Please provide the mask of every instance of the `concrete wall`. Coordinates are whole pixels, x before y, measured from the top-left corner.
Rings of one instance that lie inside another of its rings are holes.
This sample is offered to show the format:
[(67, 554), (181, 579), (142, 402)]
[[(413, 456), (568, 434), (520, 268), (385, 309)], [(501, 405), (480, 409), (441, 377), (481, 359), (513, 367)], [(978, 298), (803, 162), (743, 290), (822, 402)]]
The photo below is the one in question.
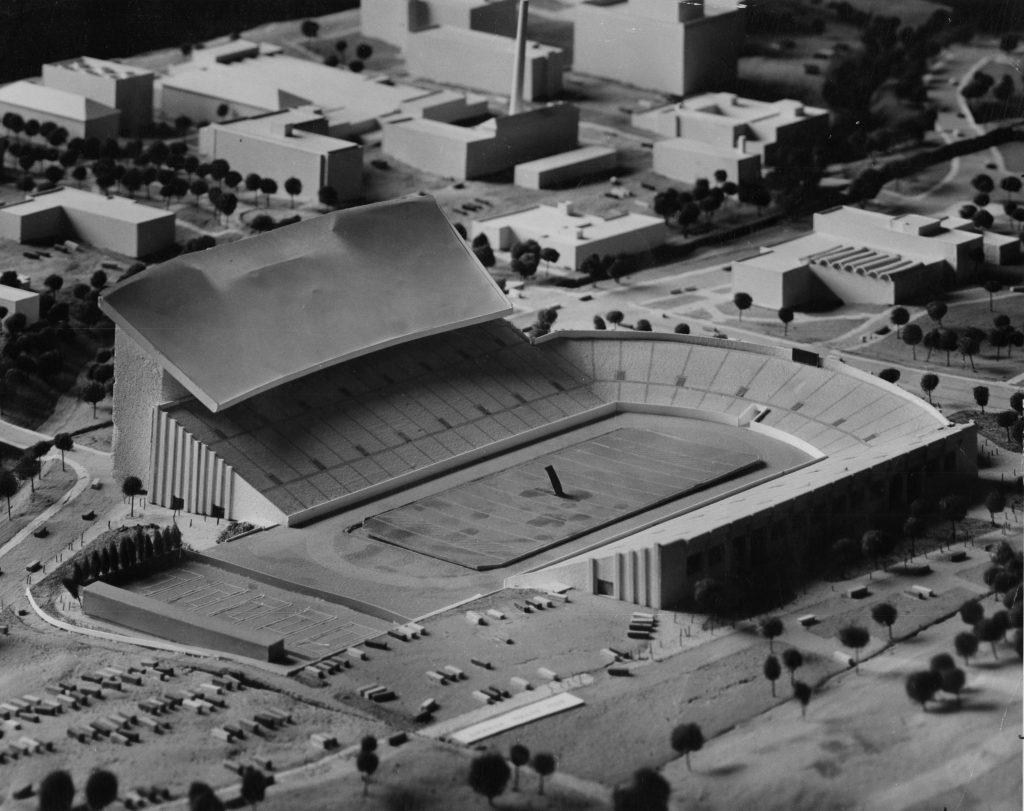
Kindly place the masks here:
[(617, 152), (614, 148), (604, 147), (588, 146), (549, 157), (516, 165), (514, 172), (514, 183), (518, 186), (535, 189), (547, 189), (573, 184), (582, 179), (587, 179), (616, 171), (618, 163)]
[(26, 120), (34, 119), (42, 123), (50, 120), (59, 127), (65, 128), (69, 134), (69, 139), (77, 137), (83, 138), (96, 137), (102, 140), (117, 137), (119, 130), (119, 122), (120, 116), (116, 112), (84, 122), (51, 114), (19, 105), (0, 102), (0, 117), (9, 112), (16, 113)]
[(667, 139), (655, 142), (653, 150), (653, 168), (655, 172), (669, 178), (692, 184), (699, 178), (711, 179), (716, 170), (725, 170), (729, 180), (738, 183), (756, 183), (761, 178), (761, 162), (759, 156), (734, 151), (702, 150), (700, 142), (687, 139)]
[(69, 68), (59, 64), (48, 64), (43, 66), (43, 83), (47, 86), (75, 93), (114, 108), (120, 111), (120, 129), (123, 134), (134, 135), (153, 121), (153, 75), (145, 75), (117, 78)]
[(121, 328), (115, 329), (115, 380), (113, 396), (113, 465), (115, 477), (119, 479), (131, 475), (138, 476), (148, 490), (150, 485), (153, 410), (160, 403), (189, 396), (187, 390), (171, 377)]
[[(184, 114), (196, 122), (215, 122), (224, 119), (242, 118), (272, 112), (272, 110), (233, 102), (218, 97), (201, 94), (179, 88), (163, 86), (161, 98), (161, 108), (166, 118), (173, 119)], [(221, 104), (227, 104), (229, 109), (226, 116), (219, 116), (217, 111)]]
[(432, 26), (444, 25), (469, 29), (507, 36), (514, 36), (516, 19), (516, 0), (500, 0), (472, 3), (459, 0), (363, 0), (360, 6), (360, 30), (362, 35), (390, 43), (404, 50), (411, 34)]
[(174, 605), (161, 602), (130, 591), (98, 581), (81, 588), (83, 610), (87, 615), (180, 643), (222, 651), (263, 661), (282, 662), (285, 656), (283, 638), (268, 632), (247, 628), (221, 619), (187, 611)]
[(738, 57), (743, 38), (742, 15), (735, 12), (689, 21), (686, 25), (632, 13), (627, 3), (603, 7), (582, 3), (577, 8), (574, 38), (574, 71), (611, 79), (623, 83), (681, 96), (703, 91), (730, 90), (736, 81)]
[(362, 197), (362, 148), (347, 141), (336, 139), (338, 145), (336, 149), (319, 154), (289, 143), (287, 138), (279, 140), (252, 136), (229, 127), (214, 124), (200, 129), (200, 148), (204, 154), (213, 158), (224, 159), (244, 175), (253, 172), (263, 177), (271, 177), (276, 180), (282, 193), (284, 181), (293, 176), (302, 182), (302, 193), (298, 199), (316, 199), (319, 189), (326, 185), (334, 186), (342, 201), (351, 201)]
[(749, 294), (757, 306), (773, 309), (798, 306), (808, 303), (813, 289), (813, 275), (806, 264), (783, 272), (765, 270), (759, 267), (755, 258), (744, 262), (734, 262), (732, 266), (732, 283), (734, 292), (742, 291)]

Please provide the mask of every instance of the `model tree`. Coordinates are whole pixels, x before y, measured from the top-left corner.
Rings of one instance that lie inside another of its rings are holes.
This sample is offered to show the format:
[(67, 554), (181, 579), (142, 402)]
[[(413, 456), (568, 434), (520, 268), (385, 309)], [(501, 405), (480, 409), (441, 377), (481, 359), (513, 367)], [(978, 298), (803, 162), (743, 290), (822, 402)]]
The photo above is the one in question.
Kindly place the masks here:
[(265, 204), (269, 209), (270, 201), (270, 197), (277, 192), (278, 188), (277, 182), (270, 178), (262, 178), (260, 182), (260, 191), (265, 195)]
[(6, 498), (9, 521), (11, 518), (11, 499), (18, 491), (20, 487), (18, 479), (12, 471), (7, 469), (4, 469), (0, 471), (0, 494)]
[(954, 637), (954, 647), (957, 653), (964, 661), (965, 665), (969, 663), (969, 659), (977, 653), (979, 642), (978, 638), (971, 632), (962, 632)]
[(854, 650), (855, 666), (855, 671), (859, 674), (859, 669), (860, 651), (867, 646), (870, 640), (870, 634), (865, 628), (851, 624), (840, 629), (838, 635), (840, 641), (843, 646)]
[(929, 317), (940, 326), (942, 325), (942, 320), (948, 312), (948, 307), (944, 302), (938, 301), (931, 301), (926, 306), (926, 311)]
[(905, 344), (911, 347), (912, 351), (912, 356), (916, 361), (916, 346), (922, 342), (923, 336), (923, 332), (920, 326), (916, 324), (908, 324), (903, 331), (902, 335), (902, 339)]
[(54, 435), (54, 447), (58, 449), (61, 453), (62, 470), (65, 470), (65, 453), (72, 450), (74, 446), (73, 439), (70, 434), (65, 432)]
[(891, 384), (896, 384), (902, 375), (898, 369), (889, 367), (882, 370), (878, 373), (878, 377)]
[(990, 642), (993, 658), (998, 659), (998, 655), (996, 647), (996, 643), (1002, 639), (1007, 629), (992, 617), (981, 619), (974, 627), (974, 635), (982, 642)]
[(775, 683), (781, 675), (781, 666), (778, 658), (770, 654), (765, 660), (763, 667), (763, 671), (765, 678), (769, 680), (771, 684), (772, 697), (776, 697), (776, 688)]
[(301, 193), (303, 187), (301, 182), (298, 178), (290, 177), (284, 181), (284, 188), (291, 198), (291, 208), (294, 208), (295, 204), (295, 197)]
[[(878, 568), (879, 561), (883, 559), (887, 549), (888, 545), (887, 540), (883, 532), (879, 530), (870, 530), (863, 533), (861, 541), (861, 549), (864, 555), (872, 560), (875, 568)], [(883, 561), (883, 571), (885, 566), (884, 559)], [(869, 572), (869, 580), (871, 575)]]
[(793, 681), (793, 688), (794, 696), (801, 705), (801, 717), (806, 718), (806, 710), (810, 700), (812, 693), (810, 686), (801, 681)]
[(622, 323), (624, 316), (622, 312), (617, 310), (613, 310), (606, 313), (605, 318), (607, 322), (613, 325), (613, 329), (618, 327)]
[(477, 793), (481, 794), (487, 798), (490, 805), (494, 805), (493, 800), (505, 790), (511, 775), (511, 771), (504, 757), (497, 753), (490, 752), (478, 756), (471, 761), (468, 779), (468, 784)]
[(877, 623), (886, 627), (887, 629), (890, 642), (893, 642), (892, 628), (897, 618), (898, 614), (897, 609), (891, 603), (883, 602), (874, 606), (871, 610), (872, 619)]
[(956, 539), (956, 532), (957, 524), (966, 517), (967, 506), (963, 498), (957, 494), (951, 494), (939, 500), (939, 510), (943, 517), (951, 523), (951, 529), (950, 544), (955, 543)]
[(974, 626), (984, 617), (984, 609), (980, 603), (974, 599), (964, 601), (959, 610), (959, 614), (962, 621), (967, 625)]
[(364, 789), (362, 794), (365, 798), (368, 794), (370, 781), (379, 764), (379, 758), (375, 751), (364, 749), (359, 752), (356, 761), (356, 766), (362, 777)]
[(300, 30), (303, 36), (311, 39), (317, 37), (319, 32), (320, 27), (318, 23), (312, 20), (308, 20), (303, 21), (300, 27)]
[(789, 324), (794, 320), (794, 310), (790, 307), (781, 307), (778, 311), (778, 318), (784, 325), (784, 336), (788, 336), (788, 332)]
[(773, 616), (763, 619), (759, 626), (760, 634), (769, 640), (770, 652), (774, 653), (774, 639), (781, 635), (785, 629), (782, 620), (777, 617)]
[(516, 743), (511, 746), (510, 751), (510, 759), (514, 768), (513, 782), (512, 791), (519, 791), (519, 779), (521, 767), (528, 764), (530, 759), (530, 752), (528, 748), (522, 744)]
[(670, 742), (673, 749), (685, 758), (688, 770), (692, 772), (690, 756), (692, 752), (698, 751), (703, 747), (704, 739), (701, 729), (696, 723), (684, 723), (675, 727), (672, 732)]
[(890, 314), (890, 321), (896, 328), (896, 337), (898, 340), (901, 336), (901, 328), (909, 323), (910, 317), (909, 311), (904, 307), (895, 307)]
[(258, 174), (250, 173), (245, 176), (244, 183), (246, 189), (254, 193), (253, 202), (254, 206), (258, 201), (258, 193), (260, 190), (262, 178)]
[(751, 307), (753, 303), (752, 297), (748, 294), (743, 292), (736, 292), (733, 297), (733, 303), (739, 312), (739, 319), (742, 323), (742, 318), (743, 312)]
[(130, 502), (130, 516), (134, 518), (134, 498), (142, 493), (143, 488), (141, 480), (137, 476), (129, 475), (122, 481), (122, 492), (125, 497), (129, 498)]
[(42, 811), (71, 811), (75, 793), (74, 784), (70, 774), (63, 770), (55, 770), (46, 775), (39, 783), (38, 792), (38, 808)]
[(933, 699), (935, 694), (941, 686), (941, 675), (930, 670), (915, 671), (908, 675), (905, 684), (906, 693), (915, 703), (921, 703), (922, 709), (927, 710), (927, 702)]
[(41, 467), (40, 460), (31, 454), (26, 453), (25, 455), (21, 456), (15, 465), (14, 472), (22, 481), (29, 481), (31, 492), (34, 492), (34, 478), (40, 473)]
[(549, 753), (540, 752), (533, 755), (531, 762), (531, 767), (539, 775), (538, 795), (544, 796), (544, 780), (556, 771), (556, 760), (554, 756)]
[(990, 312), (992, 312), (994, 303), (993, 298), (994, 294), (1002, 290), (1002, 284), (994, 280), (988, 280), (983, 283), (982, 287), (989, 294)]
[(925, 373), (920, 380), (920, 386), (927, 396), (929, 404), (933, 404), (932, 393), (937, 387), (939, 383), (939, 379), (938, 376), (932, 373)]
[(790, 673), (791, 679), (791, 684), (795, 684), (795, 673), (797, 669), (803, 665), (804, 661), (802, 653), (797, 648), (787, 648), (782, 654), (782, 663)]

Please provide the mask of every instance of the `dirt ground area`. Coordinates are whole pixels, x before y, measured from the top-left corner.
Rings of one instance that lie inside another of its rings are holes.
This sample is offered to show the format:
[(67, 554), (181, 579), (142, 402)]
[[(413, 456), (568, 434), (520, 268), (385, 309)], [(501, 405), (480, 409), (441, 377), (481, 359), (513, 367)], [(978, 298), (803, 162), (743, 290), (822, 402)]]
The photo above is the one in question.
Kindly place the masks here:
[[(670, 764), (663, 772), (672, 784), (678, 809), (898, 808), (933, 809), (941, 808), (1018, 809), (1021, 790), (1019, 727), (1021, 712), (1021, 661), (1003, 646), (997, 662), (987, 652), (969, 665), (960, 709), (951, 696), (943, 694), (924, 711), (907, 698), (902, 680), (910, 671), (927, 669), (930, 656), (952, 650), (952, 638), (965, 627), (957, 617), (922, 632), (912, 644), (904, 644), (861, 665), (861, 673), (845, 672), (814, 693), (804, 720), (793, 702), (776, 708), (712, 741), (692, 757), (693, 771), (689, 773), (681, 760)], [(986, 603), (986, 611), (995, 611), (994, 604)]]

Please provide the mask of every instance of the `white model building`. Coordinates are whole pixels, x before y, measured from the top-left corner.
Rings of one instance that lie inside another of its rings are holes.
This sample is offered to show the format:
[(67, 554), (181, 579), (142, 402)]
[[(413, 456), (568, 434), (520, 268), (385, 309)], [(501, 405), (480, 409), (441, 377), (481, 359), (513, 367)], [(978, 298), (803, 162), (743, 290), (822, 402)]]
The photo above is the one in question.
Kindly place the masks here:
[(769, 308), (796, 307), (817, 301), (827, 290), (845, 302), (887, 305), (904, 302), (931, 287), (941, 287), (950, 276), (960, 285), (971, 280), (981, 264), (983, 235), (945, 226), (938, 220), (920, 215), (894, 216), (843, 206), (814, 214), (813, 233), (765, 250), (753, 257), (732, 264), (733, 290), (749, 293), (757, 305)]
[(334, 137), (347, 138), (377, 129), (381, 118), (401, 111), (405, 103), (438, 95), (433, 91), (410, 86), (386, 83), (383, 78), (347, 71), (284, 55), (262, 55), (225, 63), (218, 61), (189, 65), (177, 70), (163, 79), (161, 105), (165, 116), (172, 119), (183, 114), (198, 122), (213, 122), (254, 116), (312, 104), (321, 110), (329, 122), (328, 134)]
[(562, 102), (526, 109), (522, 92), (525, 74), (528, 1), (520, 0), (515, 45), (508, 114), (488, 119), (474, 126), (462, 126), (425, 119), (397, 116), (382, 122), (383, 134), (382, 149), (386, 154), (424, 171), (459, 180), (481, 177), (512, 169), (516, 165), (576, 149), (580, 111), (574, 106)]
[(122, 197), (110, 197), (67, 187), (59, 187), (51, 191), (41, 192), (25, 201), (0, 208), (0, 237), (22, 242), (31, 242), (69, 238), (135, 258), (153, 255), (173, 245), (175, 236), (175, 213), (147, 206)]
[(514, 172), (514, 184), (525, 188), (542, 189), (564, 187), (586, 179), (592, 179), (613, 173), (617, 169), (618, 159), (616, 149), (591, 145), (516, 165)]
[(42, 75), (43, 83), (48, 87), (75, 93), (119, 111), (121, 132), (128, 135), (136, 135), (153, 121), (153, 92), (154, 74), (148, 70), (111, 61), (82, 56), (77, 58), (43, 65)]
[(14, 112), (27, 121), (33, 119), (41, 123), (50, 121), (67, 130), (70, 138), (114, 138), (118, 135), (120, 116), (118, 110), (80, 94), (45, 86), (27, 81), (17, 81), (0, 88), (0, 116)]
[(5, 318), (16, 313), (24, 314), (29, 324), (39, 321), (39, 293), (32, 291), (0, 284), (0, 305), (6, 312)]
[(328, 120), (316, 108), (303, 107), (290, 110), (208, 125), (199, 129), (199, 152), (213, 159), (224, 159), (244, 173), (253, 172), (263, 177), (274, 177), (280, 185), (287, 178), (296, 177), (302, 184), (301, 198), (316, 198), (319, 189), (325, 186), (333, 187), (342, 201), (353, 201), (362, 195), (362, 147), (352, 142), (328, 136)]
[(707, 177), (717, 169), (724, 169), (735, 182), (754, 181), (760, 177), (762, 167), (775, 165), (779, 152), (817, 143), (827, 134), (829, 127), (829, 112), (790, 99), (768, 102), (742, 98), (730, 93), (707, 93), (664, 106), (632, 114), (632, 126), (658, 134), (666, 139), (654, 144), (654, 171), (674, 179), (692, 183), (697, 177)]
[(609, 2), (582, 2), (576, 9), (573, 54), (575, 71), (669, 94), (683, 96), (702, 91), (730, 89), (736, 82), (738, 60), (743, 39), (743, 3), (736, 0), (722, 0), (716, 3), (699, 0), (629, 0)]
[(555, 249), (560, 255), (552, 265), (576, 271), (588, 255), (647, 254), (665, 243), (667, 231), (663, 218), (633, 213), (626, 213), (608, 218), (578, 213), (568, 201), (554, 206), (540, 205), (512, 213), (478, 220), (472, 223), (470, 236), (485, 235), (493, 249), (507, 251), (517, 242), (536, 240), (541, 246)]
[(360, 30), (364, 36), (383, 41), (404, 49), (410, 34), (435, 26), (447, 26), (479, 31), (511, 37), (515, 32), (516, 0), (364, 0), (360, 5)]
[[(438, 26), (410, 35), (404, 50), (406, 68), (410, 75), (446, 84), (467, 87), (493, 94), (508, 95), (515, 54), (515, 40), (511, 37), (449, 26)], [(562, 75), (567, 66), (561, 49), (528, 40), (525, 51), (523, 93), (524, 100), (531, 101), (557, 98), (562, 92)]]

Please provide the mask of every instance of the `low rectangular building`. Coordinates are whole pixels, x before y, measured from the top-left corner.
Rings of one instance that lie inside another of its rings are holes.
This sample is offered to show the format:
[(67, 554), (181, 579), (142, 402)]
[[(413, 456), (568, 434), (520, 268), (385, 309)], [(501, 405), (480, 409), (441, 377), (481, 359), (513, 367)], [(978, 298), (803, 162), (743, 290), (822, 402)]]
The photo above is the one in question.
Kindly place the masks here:
[(748, 154), (738, 148), (729, 146), (728, 142), (718, 143), (708, 143), (687, 138), (671, 138), (655, 142), (653, 150), (653, 168), (655, 172), (671, 179), (692, 184), (699, 178), (711, 179), (717, 170), (725, 171), (729, 180), (738, 183), (756, 183), (761, 178), (761, 161), (758, 155)]
[(77, 58), (43, 65), (42, 74), (43, 83), (48, 87), (77, 94), (119, 111), (121, 132), (127, 135), (136, 135), (153, 122), (153, 95), (154, 75), (152, 71), (112, 61), (82, 56)]
[(892, 216), (850, 207), (840, 207), (815, 214), (813, 233), (763, 250), (758, 255), (732, 263), (733, 292), (747, 292), (757, 305), (773, 309), (812, 305), (831, 295), (847, 303), (890, 305), (906, 302), (954, 279), (961, 284), (972, 278), (981, 263), (976, 255), (982, 248), (981, 234), (945, 228), (939, 220), (919, 215)]
[(24, 202), (0, 208), (0, 236), (20, 242), (33, 242), (69, 238), (135, 258), (152, 255), (170, 247), (175, 241), (175, 213), (155, 208), (121, 197), (110, 197), (67, 187), (61, 187), (50, 192), (40, 193)]
[(703, 94), (672, 104), (634, 113), (630, 121), (634, 127), (652, 132), (666, 138), (684, 138), (709, 144), (730, 145), (740, 152), (758, 156), (764, 166), (775, 166), (778, 152), (819, 143), (829, 130), (829, 116), (826, 110), (809, 106), (790, 98), (767, 102), (739, 97), (734, 94), (721, 92)]
[(507, 251), (517, 242), (536, 240), (541, 246), (556, 249), (560, 258), (551, 264), (570, 270), (577, 270), (587, 256), (595, 253), (602, 256), (623, 254), (644, 255), (663, 245), (667, 237), (667, 229), (662, 218), (632, 213), (606, 218), (600, 216), (580, 214), (568, 202), (555, 206), (541, 205), (513, 213), (475, 221), (471, 228), (471, 236), (485, 235), (493, 249)]
[(244, 173), (254, 173), (275, 179), (282, 188), (285, 180), (296, 177), (303, 186), (299, 198), (316, 198), (319, 189), (326, 186), (334, 188), (342, 202), (355, 200), (362, 196), (362, 147), (350, 141), (328, 136), (329, 122), (317, 109), (307, 107), (205, 126), (199, 130), (199, 152), (213, 159), (224, 159)]
[(14, 112), (26, 120), (35, 120), (40, 123), (51, 122), (67, 130), (70, 138), (117, 138), (120, 126), (120, 114), (118, 110), (80, 94), (38, 84), (28, 81), (17, 81), (0, 88), (0, 116)]
[(577, 149), (517, 165), (514, 171), (514, 183), (518, 186), (535, 189), (545, 189), (568, 185), (583, 179), (588, 179), (614, 172), (618, 164), (617, 151), (611, 147), (585, 146)]
[[(493, 94), (507, 96), (511, 91), (511, 80), (515, 55), (515, 39), (501, 35), (450, 26), (437, 26), (410, 35), (404, 51), (406, 68), (411, 75), (446, 84), (467, 87)], [(567, 66), (561, 49), (528, 40), (524, 59), (523, 99), (530, 101), (558, 98), (562, 90), (562, 75)]]
[(39, 293), (32, 291), (0, 284), (0, 306), (6, 310), (7, 316), (19, 313), (25, 315), (28, 323), (33, 323), (39, 320)]
[(458, 180), (481, 177), (508, 170), (516, 165), (577, 148), (579, 112), (575, 106), (566, 104), (552, 104), (512, 115), (491, 118), (475, 126), (467, 127), (419, 118), (397, 117), (384, 121), (382, 150), (388, 155), (421, 170)]
[(269, 632), (245, 627), (218, 617), (186, 610), (177, 605), (165, 603), (97, 580), (81, 588), (83, 611), (89, 616), (187, 646), (210, 649), (267, 662), (283, 662), (285, 657), (283, 637)]

